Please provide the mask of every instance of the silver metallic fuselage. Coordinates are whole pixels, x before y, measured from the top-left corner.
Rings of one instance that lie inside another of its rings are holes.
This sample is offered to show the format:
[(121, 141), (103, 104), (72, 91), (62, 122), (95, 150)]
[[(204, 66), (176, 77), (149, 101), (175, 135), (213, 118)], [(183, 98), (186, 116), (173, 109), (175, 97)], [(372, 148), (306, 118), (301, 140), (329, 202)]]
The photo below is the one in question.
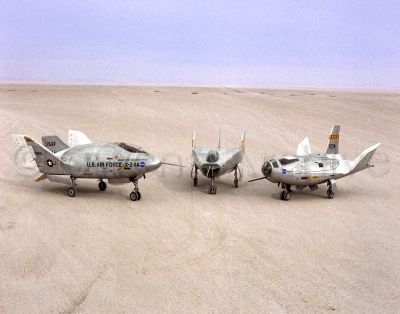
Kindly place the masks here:
[(289, 156), (278, 159), (271, 160), (264, 163), (261, 170), (265, 177), (270, 181), (277, 184), (279, 182), (291, 185), (302, 186), (316, 185), (327, 182), (334, 179), (338, 179), (350, 174), (351, 169), (354, 167), (354, 161), (347, 160), (343, 160), (341, 155), (337, 154), (313, 154), (315, 155), (299, 156)]
[[(244, 150), (239, 148), (217, 148), (197, 147), (193, 147), (192, 150), (192, 155), (193, 161), (197, 168), (201, 171), (204, 176), (211, 178), (215, 178), (230, 172), (243, 160), (244, 156)], [(210, 154), (218, 155), (217, 160), (210, 161)]]
[(161, 164), (160, 160), (145, 152), (131, 153), (114, 143), (91, 143), (70, 148), (55, 154), (60, 158), (63, 163), (62, 167), (65, 172), (59, 174), (67, 174), (77, 178), (100, 178), (104, 179), (121, 178), (139, 178), (145, 173), (156, 170)]

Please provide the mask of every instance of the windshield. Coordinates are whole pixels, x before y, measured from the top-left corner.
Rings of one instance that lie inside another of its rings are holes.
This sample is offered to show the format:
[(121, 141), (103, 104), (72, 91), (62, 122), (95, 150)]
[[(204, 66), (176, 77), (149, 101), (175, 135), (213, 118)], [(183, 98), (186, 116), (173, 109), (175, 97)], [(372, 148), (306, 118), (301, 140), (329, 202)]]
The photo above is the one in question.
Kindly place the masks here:
[(270, 161), (272, 164), (274, 168), (278, 168), (279, 166), (277, 162), (275, 161), (277, 160), (272, 159), (274, 160), (270, 160)]
[(279, 161), (283, 167), (284, 164), (285, 165), (287, 165), (298, 161), (300, 160), (296, 158), (290, 159), (286, 158), (283, 158), (279, 159)]
[(217, 151), (215, 150), (210, 150), (207, 155), (206, 160), (208, 162), (217, 162), (219, 159), (219, 155)]
[(141, 147), (133, 146), (134, 145), (129, 145), (125, 143), (121, 142), (122, 143), (117, 143), (118, 146), (129, 152), (134, 153), (146, 153)]

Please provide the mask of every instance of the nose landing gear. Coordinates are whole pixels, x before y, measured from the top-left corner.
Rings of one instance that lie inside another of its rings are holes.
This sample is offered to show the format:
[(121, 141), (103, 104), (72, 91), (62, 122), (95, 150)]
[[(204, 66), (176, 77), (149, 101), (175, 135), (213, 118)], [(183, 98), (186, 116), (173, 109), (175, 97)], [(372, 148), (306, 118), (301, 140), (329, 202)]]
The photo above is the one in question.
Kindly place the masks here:
[(137, 201), (141, 199), (141, 193), (139, 192), (138, 185), (138, 180), (136, 180), (138, 179), (134, 180), (133, 179), (134, 189), (131, 193), (130, 195), (130, 199), (133, 201)]
[(215, 178), (213, 177), (212, 176), (210, 185), (209, 190), (209, 194), (216, 194), (217, 192), (217, 187), (215, 183)]
[(282, 184), (282, 188), (284, 189), (281, 193), (280, 198), (281, 200), (288, 201), (291, 199), (291, 192), (292, 194), (291, 186), (286, 184)]

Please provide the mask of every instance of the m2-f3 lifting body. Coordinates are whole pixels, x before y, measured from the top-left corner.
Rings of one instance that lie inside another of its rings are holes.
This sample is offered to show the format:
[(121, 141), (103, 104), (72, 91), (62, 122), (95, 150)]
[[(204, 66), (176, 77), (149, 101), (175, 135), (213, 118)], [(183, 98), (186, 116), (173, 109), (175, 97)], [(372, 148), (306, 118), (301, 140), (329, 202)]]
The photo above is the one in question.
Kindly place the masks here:
[(67, 145), (56, 136), (46, 136), (42, 137), (42, 144), (38, 143), (29, 136), (23, 135), (14, 135), (14, 139), (18, 146), (30, 146), (33, 150), (33, 154), (32, 158), (35, 162), (38, 169), (42, 174), (36, 181), (40, 181), (46, 179), (50, 181), (62, 183), (70, 185), (68, 192), (69, 197), (74, 197), (76, 192), (75, 187), (77, 178), (90, 178), (99, 179), (98, 188), (103, 192), (107, 186), (103, 180), (107, 178), (110, 184), (120, 184), (132, 182), (134, 185), (134, 189), (130, 195), (130, 199), (134, 201), (142, 199), (138, 187), (138, 180), (146, 175), (146, 173), (156, 170), (161, 164), (160, 160), (138, 147), (121, 143), (92, 143), (82, 132), (69, 130), (69, 145)]
[(218, 147), (213, 148), (207, 147), (196, 147), (196, 133), (194, 130), (192, 141), (192, 152), (193, 164), (191, 174), (194, 186), (197, 186), (198, 182), (198, 173), (199, 171), (206, 177), (210, 179), (209, 194), (216, 194), (217, 188), (215, 182), (216, 178), (233, 171), (234, 173), (234, 186), (237, 188), (242, 175), (239, 165), (243, 160), (245, 152), (245, 132), (242, 131), (240, 144), (239, 148), (235, 148), (221, 147), (221, 137), (219, 132)]
[(339, 139), (340, 125), (335, 125), (332, 130), (325, 154), (312, 154), (309, 141), (307, 137), (298, 145), (296, 156), (287, 156), (280, 158), (268, 160), (264, 163), (261, 170), (264, 177), (252, 180), (248, 182), (259, 180), (264, 178), (273, 183), (278, 183), (282, 188), (281, 199), (286, 201), (290, 200), (293, 186), (300, 190), (306, 187), (313, 191), (317, 189), (319, 184), (327, 184), (327, 194), (328, 198), (333, 198), (336, 191), (336, 180), (373, 166), (369, 163), (380, 143), (372, 146), (365, 150), (354, 160), (344, 160), (339, 153)]

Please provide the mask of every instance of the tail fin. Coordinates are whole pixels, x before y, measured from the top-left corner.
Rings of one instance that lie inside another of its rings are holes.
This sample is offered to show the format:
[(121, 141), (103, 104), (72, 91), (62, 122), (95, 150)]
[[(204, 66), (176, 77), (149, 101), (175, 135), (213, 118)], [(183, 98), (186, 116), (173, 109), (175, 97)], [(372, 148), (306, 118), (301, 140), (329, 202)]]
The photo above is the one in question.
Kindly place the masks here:
[(329, 137), (329, 140), (326, 151), (326, 154), (338, 154), (339, 152), (339, 141), (340, 125), (334, 125), (332, 129), (331, 133)]
[(245, 148), (245, 130), (242, 130), (240, 144), (240, 149), (244, 150)]
[(353, 166), (349, 173), (350, 174), (352, 174), (358, 172), (367, 168), (372, 167), (369, 163), (376, 150), (380, 145), (380, 143), (378, 143), (363, 151), (353, 162)]
[(42, 142), (43, 146), (47, 148), (54, 153), (56, 153), (58, 152), (66, 149), (69, 148), (58, 136), (52, 135), (48, 135), (50, 136), (42, 136)]
[(77, 146), (80, 145), (88, 144), (92, 143), (90, 139), (82, 132), (74, 130), (69, 130), (68, 133), (68, 138), (69, 138), (68, 142), (68, 146), (71, 147)]
[(67, 165), (65, 164), (57, 157), (50, 151), (47, 148), (33, 140), (31, 137), (24, 135), (23, 137), (27, 145), (32, 147), (35, 155), (35, 161), (38, 168), (40, 172), (47, 174), (65, 174), (65, 168)]
[(196, 130), (193, 130), (192, 141), (192, 148), (196, 147)]
[(311, 150), (310, 143), (308, 137), (305, 137), (302, 142), (298, 145), (296, 155), (299, 156), (306, 156), (311, 154)]
[(26, 143), (23, 135), (16, 134), (12, 134), (12, 138), (14, 142), (16, 145), (17, 149), (24, 153), (21, 155), (23, 156), (22, 165), (23, 168), (34, 170), (38, 171), (35, 161), (35, 157), (34, 153)]

